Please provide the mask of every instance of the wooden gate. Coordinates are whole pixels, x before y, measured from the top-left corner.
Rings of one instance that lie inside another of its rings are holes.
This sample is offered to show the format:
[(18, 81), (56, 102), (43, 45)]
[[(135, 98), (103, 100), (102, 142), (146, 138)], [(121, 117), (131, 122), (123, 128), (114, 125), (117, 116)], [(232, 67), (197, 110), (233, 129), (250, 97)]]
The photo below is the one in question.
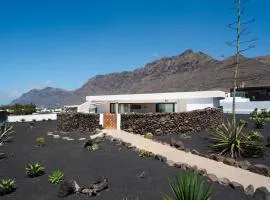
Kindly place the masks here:
[(117, 116), (116, 114), (108, 113), (104, 113), (103, 125), (105, 129), (116, 129), (117, 127)]

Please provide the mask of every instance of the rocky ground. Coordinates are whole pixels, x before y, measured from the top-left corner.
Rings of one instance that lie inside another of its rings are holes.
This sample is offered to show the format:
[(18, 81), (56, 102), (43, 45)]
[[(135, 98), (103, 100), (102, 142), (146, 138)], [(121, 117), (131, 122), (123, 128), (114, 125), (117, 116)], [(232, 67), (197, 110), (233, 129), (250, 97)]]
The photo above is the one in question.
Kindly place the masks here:
[[(168, 178), (174, 178), (178, 173), (179, 169), (167, 165), (153, 158), (141, 158), (133, 151), (124, 147), (108, 141), (102, 142), (99, 150), (92, 152), (82, 148), (83, 142), (78, 139), (89, 136), (72, 133), (63, 135), (59, 133), (60, 138), (46, 134), (51, 131), (55, 136), (56, 125), (56, 121), (36, 122), (35, 127), (30, 128), (28, 123), (21, 123), (15, 124), (15, 131), (13, 141), (0, 147), (0, 152), (6, 153), (8, 157), (0, 160), (0, 178), (8, 177), (15, 178), (17, 186), (17, 191), (5, 196), (0, 196), (0, 199), (9, 200), (47, 200), (58, 199), (57, 194), (59, 186), (48, 183), (48, 174), (55, 170), (59, 169), (65, 173), (65, 180), (74, 179), (81, 185), (85, 186), (89, 185), (99, 176), (107, 176), (109, 183), (109, 188), (95, 197), (90, 197), (83, 194), (75, 194), (64, 198), (72, 200), (89, 199), (120, 200), (124, 199), (133, 200), (153, 200), (161, 199), (162, 193), (170, 193), (170, 188), (168, 184)], [(213, 186), (213, 200), (234, 199), (240, 200), (251, 199), (242, 192), (214, 183)], [(38, 162), (44, 163), (46, 174), (37, 178), (28, 178), (25, 174), (25, 166), (30, 162)], [(36, 147), (35, 139), (40, 136), (46, 137), (46, 145), (43, 147)], [(74, 140), (63, 139), (64, 136)]]
[[(177, 141), (182, 141), (185, 147), (191, 149), (189, 150), (195, 149), (199, 152), (205, 154), (218, 153), (213, 151), (209, 145), (210, 143), (209, 139), (210, 135), (210, 131), (202, 131), (200, 132), (191, 134), (183, 135), (181, 133), (177, 134), (170, 135), (164, 136), (154, 136), (154, 138), (161, 141), (171, 143), (169, 142), (173, 139)], [(267, 142), (267, 137), (270, 137), (270, 122), (266, 123), (263, 129), (255, 129), (252, 121), (248, 119), (250, 115), (237, 115), (237, 119), (243, 119), (249, 123), (245, 131), (249, 131), (253, 130), (258, 131), (264, 136), (264, 144), (266, 145), (268, 141)], [(247, 158), (237, 159), (240, 160), (247, 160), (252, 164), (262, 164), (266, 165), (270, 167), (270, 147), (265, 147), (265, 154), (263, 157), (255, 158)], [(227, 115), (226, 114), (225, 119), (225, 120), (231, 116)]]

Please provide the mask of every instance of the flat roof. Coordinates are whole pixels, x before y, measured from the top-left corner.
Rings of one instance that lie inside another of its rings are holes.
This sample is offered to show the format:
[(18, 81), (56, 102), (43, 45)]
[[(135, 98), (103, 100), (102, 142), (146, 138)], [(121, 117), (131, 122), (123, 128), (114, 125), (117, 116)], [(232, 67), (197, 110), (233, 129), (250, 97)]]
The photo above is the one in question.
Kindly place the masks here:
[(137, 101), (142, 101), (157, 100), (164, 101), (169, 100), (186, 99), (207, 98), (225, 98), (225, 92), (216, 90), (214, 91), (204, 91), (184, 92), (180, 92), (160, 93), (155, 93), (135, 94), (131, 94), (111, 95), (89, 96), (86, 97), (86, 101)]

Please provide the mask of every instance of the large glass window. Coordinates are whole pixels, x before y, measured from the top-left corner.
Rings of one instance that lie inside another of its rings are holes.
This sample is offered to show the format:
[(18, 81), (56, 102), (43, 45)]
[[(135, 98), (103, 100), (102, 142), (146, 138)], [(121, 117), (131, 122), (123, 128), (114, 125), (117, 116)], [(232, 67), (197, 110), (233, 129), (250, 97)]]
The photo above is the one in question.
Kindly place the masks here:
[(119, 103), (118, 108), (119, 113), (127, 113), (131, 112), (131, 104), (120, 104)]
[(156, 112), (162, 112), (160, 113), (165, 112), (174, 112), (175, 110), (175, 104), (171, 103), (158, 103), (160, 104), (156, 104)]

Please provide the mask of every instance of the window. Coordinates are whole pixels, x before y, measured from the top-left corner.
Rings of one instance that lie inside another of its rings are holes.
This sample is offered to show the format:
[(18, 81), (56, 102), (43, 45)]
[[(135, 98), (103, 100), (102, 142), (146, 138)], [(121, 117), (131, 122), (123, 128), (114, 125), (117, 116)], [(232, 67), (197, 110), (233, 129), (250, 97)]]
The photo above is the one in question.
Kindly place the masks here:
[(127, 113), (131, 112), (131, 104), (119, 104), (119, 105), (118, 109), (119, 113)]
[(160, 113), (165, 112), (175, 112), (175, 104), (171, 103), (158, 103), (160, 104), (156, 104), (156, 112), (162, 112)]
[(116, 108), (115, 103), (111, 103), (110, 106), (110, 113), (116, 113), (116, 111), (115, 106)]
[(97, 107), (92, 107), (94, 108), (89, 108), (89, 113), (97, 113)]

